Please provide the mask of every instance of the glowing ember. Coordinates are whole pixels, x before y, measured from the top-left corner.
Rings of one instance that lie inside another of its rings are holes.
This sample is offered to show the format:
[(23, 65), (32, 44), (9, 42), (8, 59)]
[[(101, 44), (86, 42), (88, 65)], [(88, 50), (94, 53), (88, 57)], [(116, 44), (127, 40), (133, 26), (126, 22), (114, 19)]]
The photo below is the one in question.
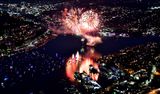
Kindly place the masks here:
[[(99, 73), (99, 69), (98, 64), (94, 62), (91, 58), (87, 56), (88, 57), (83, 56), (83, 57), (78, 54), (80, 53), (77, 53), (75, 57), (75, 55), (72, 55), (71, 59), (70, 57), (66, 64), (66, 74), (68, 78), (72, 81), (73, 81), (75, 80), (74, 75), (75, 72), (83, 73), (84, 72), (88, 75), (94, 80), (98, 80)], [(92, 67), (97, 70), (98, 73), (92, 73), (90, 69), (92, 68)]]
[(155, 89), (149, 92), (148, 94), (159, 94), (160, 90), (160, 88), (156, 89)]
[(79, 35), (87, 39), (88, 42), (87, 45), (92, 46), (93, 46), (97, 43), (101, 43), (101, 38), (98, 36), (95, 36), (97, 37), (91, 35), (92, 32), (92, 34), (96, 34), (98, 35), (99, 30), (100, 26), (100, 15), (93, 10), (87, 10), (87, 11), (82, 8), (75, 8), (69, 9), (65, 8), (62, 12), (62, 16), (59, 20), (61, 23), (62, 27), (57, 27), (60, 29), (55, 29), (55, 27), (51, 26), (50, 25), (50, 29), (59, 34), (60, 33), (68, 34), (72, 34)]

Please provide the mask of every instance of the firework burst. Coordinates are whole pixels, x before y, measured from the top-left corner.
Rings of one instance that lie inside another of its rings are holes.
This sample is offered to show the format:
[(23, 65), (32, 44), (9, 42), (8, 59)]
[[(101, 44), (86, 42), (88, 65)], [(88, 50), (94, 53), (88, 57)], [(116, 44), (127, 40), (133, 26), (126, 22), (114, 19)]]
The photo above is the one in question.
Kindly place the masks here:
[(83, 34), (89, 32), (94, 32), (98, 31), (99, 26), (100, 24), (100, 20), (98, 14), (99, 13), (97, 13), (92, 10), (84, 11), (84, 9), (71, 9), (69, 10), (65, 8), (63, 12), (62, 10), (62, 18), (61, 20), (63, 24), (66, 28), (67, 29), (71, 30), (74, 33), (79, 34)]
[[(83, 8), (72, 8), (70, 9), (64, 8), (63, 12), (62, 10), (61, 13), (62, 14), (60, 18), (59, 17), (59, 22), (60, 22), (62, 26), (61, 27), (57, 27), (60, 29), (55, 29), (55, 28), (50, 26), (51, 30), (52, 30), (57, 33), (60, 34), (58, 33), (69, 34), (78, 35), (84, 37), (88, 41), (87, 45), (92, 46), (93, 46), (98, 43), (101, 43), (102, 42), (101, 39), (98, 34), (100, 27), (101, 23), (100, 16), (98, 13), (91, 9), (92, 10), (86, 10)], [(91, 34), (94, 34), (98, 36), (94, 36)]]

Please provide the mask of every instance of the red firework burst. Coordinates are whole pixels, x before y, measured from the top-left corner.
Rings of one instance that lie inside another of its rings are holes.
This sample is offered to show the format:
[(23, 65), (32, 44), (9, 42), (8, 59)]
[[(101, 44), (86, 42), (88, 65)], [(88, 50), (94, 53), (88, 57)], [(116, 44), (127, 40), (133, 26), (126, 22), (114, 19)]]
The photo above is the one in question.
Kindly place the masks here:
[(70, 32), (77, 34), (77, 35), (81, 34), (79, 35), (89, 32), (93, 32), (98, 31), (99, 25), (100, 25), (100, 21), (98, 13), (94, 12), (93, 10), (83, 11), (85, 9), (79, 9), (81, 8), (76, 9), (75, 7), (75, 9), (71, 9), (69, 10), (65, 8), (63, 12), (62, 10), (62, 19), (61, 19), (63, 23), (64, 27), (70, 30), (72, 31)]
[[(56, 24), (55, 26), (51, 24), (50, 26), (49, 24), (49, 28), (54, 32), (57, 34), (69, 34), (78, 35), (84, 37), (87, 41), (87, 45), (89, 46), (93, 46), (98, 43), (101, 43), (102, 42), (98, 32), (101, 30), (99, 30), (100, 28), (101, 22), (100, 18), (101, 18), (99, 14), (92, 9), (90, 10), (86, 10), (83, 8), (73, 8), (69, 9), (65, 8), (64, 9), (62, 12), (62, 14), (60, 18), (59, 19), (60, 24), (61, 22), (60, 26), (56, 27), (58, 25)], [(96, 35), (98, 36), (93, 36), (92, 34)]]

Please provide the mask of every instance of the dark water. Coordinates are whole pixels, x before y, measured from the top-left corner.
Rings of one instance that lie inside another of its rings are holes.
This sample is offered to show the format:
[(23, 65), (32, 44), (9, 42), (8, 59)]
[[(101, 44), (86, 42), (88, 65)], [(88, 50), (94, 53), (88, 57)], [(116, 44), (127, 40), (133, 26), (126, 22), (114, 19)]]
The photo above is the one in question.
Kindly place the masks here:
[(45, 49), (46, 52), (44, 52), (52, 56), (56, 53), (57, 53), (63, 56), (68, 56), (80, 50), (83, 45), (82, 41), (81, 43), (81, 38), (76, 36), (65, 36), (61, 35), (57, 37), (57, 38), (50, 41), (46, 44), (40, 48), (41, 50), (41, 48)]
[(122, 49), (130, 47), (135, 47), (133, 46), (139, 45), (146, 44), (150, 42), (160, 42), (160, 37), (150, 36), (146, 36), (148, 37), (143, 37), (129, 38), (119, 38), (121, 39), (106, 38), (104, 39), (103, 43), (96, 46), (96, 50), (101, 53), (106, 55), (114, 52), (117, 52)]
[[(94, 47), (96, 51), (102, 54), (103, 55), (107, 55), (115, 52), (119, 52), (118, 51), (127, 47), (133, 47), (137, 45), (145, 44), (149, 42), (160, 42), (160, 37), (152, 36), (146, 36), (148, 37), (144, 37), (128, 38), (118, 38), (120, 39), (114, 38), (105, 38), (103, 39), (103, 43), (99, 44), (98, 44)], [(81, 38), (76, 36), (61, 36), (63, 35), (57, 37), (57, 38), (50, 41), (45, 45), (41, 48), (45, 48), (46, 53), (50, 54), (48, 55), (54, 55), (52, 54), (58, 53), (62, 55), (63, 56), (69, 56), (74, 53), (75, 53), (81, 49), (82, 47), (87, 48), (85, 45), (86, 42), (84, 43), (81, 42)]]

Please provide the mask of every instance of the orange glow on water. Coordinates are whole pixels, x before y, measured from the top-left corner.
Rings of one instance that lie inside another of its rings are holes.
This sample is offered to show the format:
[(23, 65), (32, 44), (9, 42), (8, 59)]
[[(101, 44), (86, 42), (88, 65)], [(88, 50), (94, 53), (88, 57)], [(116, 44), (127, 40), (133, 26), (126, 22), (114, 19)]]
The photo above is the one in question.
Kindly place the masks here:
[(75, 72), (83, 73), (84, 72), (88, 75), (94, 80), (98, 80), (99, 73), (94, 74), (90, 72), (89, 67), (90, 69), (90, 65), (91, 65), (99, 72), (100, 71), (97, 63), (92, 60), (91, 58), (83, 56), (77, 55), (76, 56), (72, 55), (73, 56), (69, 58), (66, 64), (66, 76), (72, 81), (74, 81), (75, 80), (74, 75)]
[(94, 74), (90, 73), (89, 68), (90, 64), (91, 65), (96, 69), (99, 71), (98, 64), (94, 62), (92, 62), (94, 61), (89, 58), (86, 58), (81, 64), (79, 68), (79, 72), (81, 73), (85, 72), (94, 80), (98, 80), (98, 78), (99, 74), (97, 73), (98, 74)]
[(66, 64), (66, 72), (67, 78), (68, 76), (70, 80), (73, 81), (74, 81), (74, 73), (76, 72), (79, 65), (79, 60), (76, 60), (73, 54), (72, 57), (69, 58)]

